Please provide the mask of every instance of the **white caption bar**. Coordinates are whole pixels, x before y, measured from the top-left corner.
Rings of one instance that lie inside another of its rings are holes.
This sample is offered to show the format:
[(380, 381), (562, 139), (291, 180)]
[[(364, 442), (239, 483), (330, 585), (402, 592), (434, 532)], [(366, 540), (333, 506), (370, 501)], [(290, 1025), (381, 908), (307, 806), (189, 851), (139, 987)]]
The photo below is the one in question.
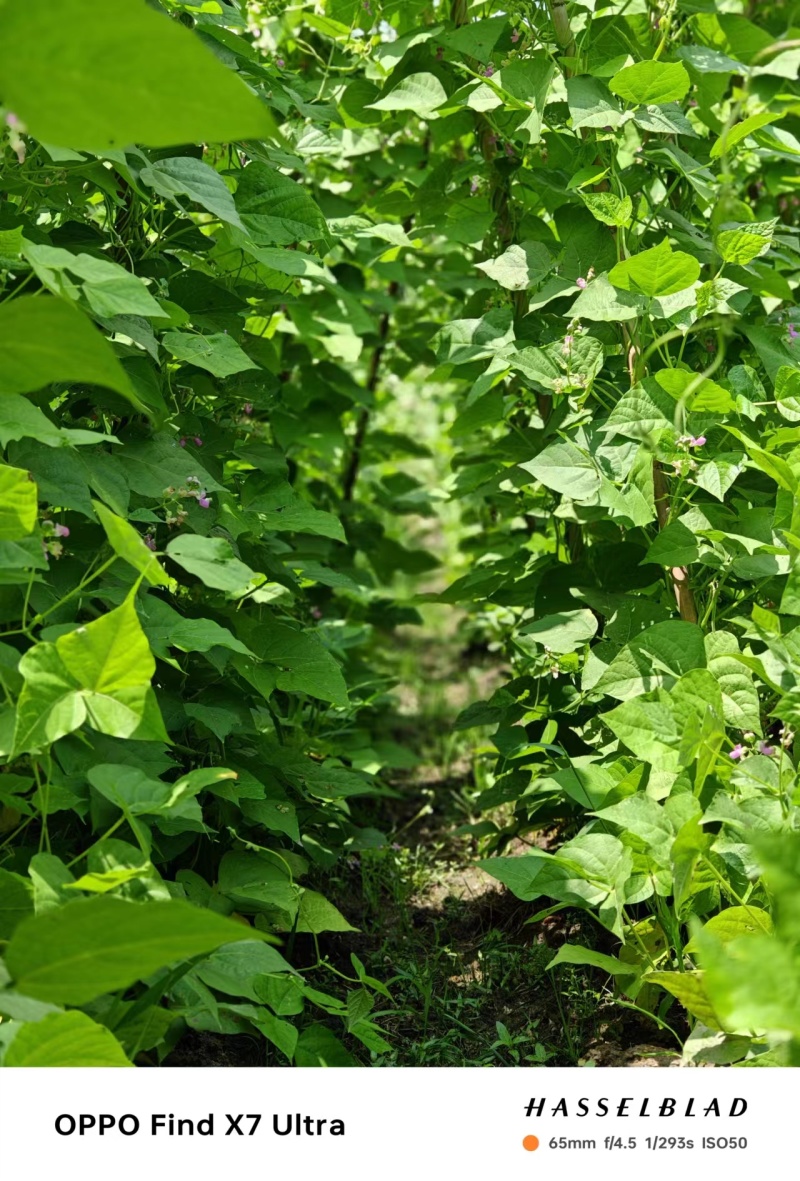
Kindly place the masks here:
[(63, 1181), (114, 1175), (114, 1181), (139, 1181), (150, 1177), (218, 1181), (227, 1175), (266, 1179), (280, 1175), (299, 1181), (340, 1174), (434, 1181), (455, 1168), (507, 1178), (558, 1174), (559, 1181), (638, 1178), (645, 1167), (649, 1181), (724, 1169), (727, 1181), (751, 1181), (753, 1170), (784, 1168), (793, 1141), (798, 1071), (763, 1069), (475, 1069), (317, 1070), (268, 1069), (8, 1070), (0, 1072), (0, 1148), (3, 1176), (41, 1175), (52, 1162)]

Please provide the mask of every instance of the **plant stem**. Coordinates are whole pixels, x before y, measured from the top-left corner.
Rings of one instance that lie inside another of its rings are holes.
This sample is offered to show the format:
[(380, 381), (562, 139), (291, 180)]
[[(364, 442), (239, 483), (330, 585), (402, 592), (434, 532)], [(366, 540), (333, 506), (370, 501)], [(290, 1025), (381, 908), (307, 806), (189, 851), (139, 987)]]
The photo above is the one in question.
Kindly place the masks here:
[[(681, 619), (693, 623), (698, 623), (698, 614), (690, 579), (688, 568), (684, 566), (675, 566), (670, 568), (669, 573)], [(654, 460), (653, 469), (654, 497), (659, 529), (663, 530), (669, 522), (669, 503), (666, 479), (662, 465), (658, 460)]]

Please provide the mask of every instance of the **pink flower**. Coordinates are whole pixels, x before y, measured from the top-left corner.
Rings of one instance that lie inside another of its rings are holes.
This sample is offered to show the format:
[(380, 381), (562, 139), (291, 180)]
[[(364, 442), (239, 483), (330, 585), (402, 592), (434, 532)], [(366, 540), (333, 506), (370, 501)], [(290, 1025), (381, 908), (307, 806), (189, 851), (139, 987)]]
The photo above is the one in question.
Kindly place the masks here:
[(8, 112), (6, 115), (6, 122), (9, 127), (14, 128), (18, 127), (20, 124), (20, 119), (16, 114), (12, 112)]
[(206, 509), (210, 507), (211, 501), (209, 497), (204, 494), (198, 498), (198, 503), (200, 507)]
[(470, 193), (473, 194), (478, 191), (479, 185), (479, 181), (477, 178), (473, 178), (471, 182), (470, 189)]
[(484, 71), (484, 77), (492, 77), (495, 71), (493, 65), (489, 64)]
[(143, 538), (144, 543), (147, 547), (151, 551), (155, 552), (157, 548), (154, 538), (150, 534), (146, 534)]
[(243, 413), (246, 415), (251, 415), (253, 411), (253, 404), (248, 402), (243, 405)]
[(759, 753), (768, 757), (772, 757), (777, 753), (777, 749), (773, 746), (766, 742), (763, 741), (758, 744)]
[(285, 67), (285, 60), (282, 58), (276, 58), (276, 65), (281, 69)]
[(581, 289), (585, 289), (587, 286), (587, 281), (584, 277), (579, 277), (576, 281), (576, 285)]
[(790, 341), (800, 338), (800, 332), (797, 331), (794, 324), (788, 324), (788, 337)]
[(701, 447), (705, 445), (707, 441), (705, 436), (701, 436), (697, 437), (689, 437), (689, 447)]
[(194, 475), (186, 476), (186, 485), (193, 484), (200, 485), (201, 482), (199, 478)]
[(728, 755), (733, 760), (739, 760), (747, 753), (746, 748), (739, 742)]
[(54, 532), (56, 537), (63, 537), (65, 538), (70, 536), (70, 529), (66, 526), (59, 524), (55, 524), (54, 528)]
[(193, 439), (195, 446), (199, 447), (203, 447), (203, 440), (199, 437), (195, 436)]
[(179, 445), (183, 448), (185, 448), (187, 440), (186, 437), (182, 436), (179, 440)]
[(518, 29), (515, 29), (511, 35), (511, 41), (514, 43), (518, 42), (520, 38), (520, 33)]
[(574, 341), (573, 335), (566, 335), (564, 339), (564, 346), (571, 346)]

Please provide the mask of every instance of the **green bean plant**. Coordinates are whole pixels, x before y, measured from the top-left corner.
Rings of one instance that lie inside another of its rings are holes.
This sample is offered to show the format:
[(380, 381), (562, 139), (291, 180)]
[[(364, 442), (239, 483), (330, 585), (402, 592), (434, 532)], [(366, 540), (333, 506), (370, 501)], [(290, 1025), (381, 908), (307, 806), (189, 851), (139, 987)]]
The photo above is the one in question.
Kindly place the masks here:
[[(392, 629), (420, 619), (410, 588), (438, 563), (415, 539), (445, 497), (461, 512), (460, 576), (425, 596), (470, 612), (470, 629), (512, 666), (509, 680), (459, 716), (458, 728), (496, 726), (478, 800), (482, 865), (541, 916), (569, 906), (594, 916), (596, 939), (562, 948), (555, 959), (605, 974), (609, 994), (679, 1040), (686, 1062), (797, 1063), (800, 1037), (796, 729), (800, 723), (800, 344), (798, 216), (800, 13), (794, 0), (296, 0), (57, 0), (0, 4), (0, 760), (0, 1055), (4, 1066), (160, 1064), (191, 1034), (248, 1034), (264, 1063), (321, 1066), (370, 1061), (390, 1048), (380, 1021), (392, 994), (355, 953), (333, 958), (327, 949), (355, 926), (325, 894), (330, 874), (391, 840), (373, 824), (413, 753), (386, 738)], [(423, 420), (435, 401), (453, 468), (439, 489), (420, 478), (424, 431), (399, 431), (391, 408), (403, 399), (405, 421)]]
[[(469, 94), (486, 107), (494, 158), (482, 181), (498, 219), (493, 254), (476, 265), (491, 281), (467, 317), (440, 332), (440, 358), (472, 383), (454, 428), (462, 443), (454, 485), (474, 523), (472, 570), (445, 593), (445, 601), (473, 603), (513, 664), (514, 679), (461, 715), (461, 728), (496, 723), (493, 781), (479, 799), (491, 826), (483, 867), (538, 909), (531, 921), (567, 906), (587, 910), (619, 945), (618, 954), (568, 944), (551, 963), (590, 964), (611, 978), (618, 1002), (641, 1011), (685, 1045), (686, 1061), (796, 1062), (800, 1014), (794, 983), (780, 1005), (771, 1003), (797, 975), (796, 944), (773, 933), (775, 898), (797, 880), (798, 783), (793, 754), (797, 722), (800, 423), (797, 197), (799, 31), (794, 4), (679, 3), (515, 6), (513, 51), (497, 53)], [(553, 828), (570, 838), (554, 845), (538, 836)], [(526, 78), (527, 106), (514, 88), (521, 73)], [(491, 822), (500, 805), (511, 820)]]

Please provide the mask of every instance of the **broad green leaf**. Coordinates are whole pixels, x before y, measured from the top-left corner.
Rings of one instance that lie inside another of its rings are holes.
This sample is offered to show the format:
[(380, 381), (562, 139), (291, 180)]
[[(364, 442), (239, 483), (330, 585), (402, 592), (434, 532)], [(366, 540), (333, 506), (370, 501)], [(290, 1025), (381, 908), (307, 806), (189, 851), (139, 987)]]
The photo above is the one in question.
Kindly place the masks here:
[(618, 700), (625, 701), (656, 689), (670, 686), (679, 678), (693, 669), (705, 667), (706, 661), (702, 630), (695, 624), (677, 620), (668, 620), (654, 625), (632, 638), (608, 666), (594, 688)]
[(598, 625), (597, 620), (592, 611), (583, 609), (546, 616), (524, 625), (520, 630), (520, 635), (528, 642), (533, 642), (557, 653), (567, 653), (575, 651), (595, 635)]
[(189, 793), (182, 792), (180, 784), (170, 784), (152, 779), (139, 768), (110, 764), (97, 764), (88, 771), (87, 777), (93, 788), (127, 815), (168, 814), (171, 808), (181, 802)]
[(695, 483), (720, 501), (724, 501), (726, 493), (742, 472), (744, 467), (744, 455), (740, 453), (718, 453), (712, 460), (704, 463), (694, 477)]
[(241, 804), (243, 814), (250, 820), (271, 832), (283, 833), (300, 846), (302, 842), (302, 837), (299, 826), (296, 807), (284, 800), (263, 799), (265, 800), (244, 800)]
[(677, 520), (672, 522), (660, 531), (650, 546), (643, 560), (648, 563), (656, 563), (666, 567), (687, 566), (699, 559), (700, 553), (697, 535), (681, 521)]
[(634, 698), (625, 702), (603, 716), (603, 721), (622, 742), (639, 758), (656, 766), (662, 771), (678, 771), (682, 765), (678, 755), (681, 735), (675, 714), (665, 693), (661, 690), (655, 700), (645, 700)]
[(199, 579), (208, 587), (236, 595), (244, 594), (264, 581), (264, 576), (257, 574), (237, 558), (229, 542), (219, 537), (205, 537), (195, 534), (184, 534), (175, 538), (167, 544), (166, 553), (170, 558)]
[(334, 285), (336, 281), (333, 273), (314, 256), (303, 252), (276, 246), (258, 246), (248, 240), (244, 240), (239, 244), (243, 251), (266, 267), (279, 273), (297, 278), (307, 278)]
[(235, 205), (241, 220), (257, 245), (266, 246), (318, 241), (326, 237), (328, 232), (324, 216), (306, 187), (265, 164), (252, 163), (240, 173), (235, 199)]
[(93, 500), (92, 505), (104, 529), (109, 542), (115, 553), (141, 574), (150, 585), (172, 586), (173, 582), (163, 569), (155, 556), (145, 543), (142, 537), (128, 521), (114, 513), (99, 501)]
[(16, 113), (33, 135), (48, 144), (100, 152), (140, 142), (154, 146), (268, 137), (273, 125), (261, 101), (233, 71), (223, 66), (192, 32), (139, 0), (115, 0), (113, 14), (104, 0), (38, 0), (34, 6), (3, 5), (3, 48), (0, 52), (0, 87), (5, 105)]
[[(742, 937), (773, 934), (773, 924), (769, 913), (759, 906), (739, 905), (729, 907), (712, 916), (703, 925), (703, 931), (706, 935), (711, 934), (724, 945)], [(686, 946), (686, 953), (694, 954), (703, 940), (692, 939)]]
[(293, 488), (284, 481), (280, 481), (269, 491), (261, 494), (247, 504), (248, 511), (258, 513), (265, 531), (306, 533), (327, 537), (344, 542), (345, 536), (341, 523), (334, 514), (314, 508), (311, 504), (299, 497)]
[(447, 100), (447, 94), (442, 84), (435, 75), (428, 73), (416, 73), (406, 77), (374, 103), (369, 104), (370, 109), (392, 111), (412, 111), (424, 117), (428, 115)]
[(61, 859), (52, 854), (43, 852), (35, 854), (31, 859), (28, 868), (28, 873), (34, 888), (34, 907), (37, 915), (72, 900), (67, 887), (74, 882), (74, 876)]
[(664, 105), (650, 105), (637, 109), (634, 114), (634, 121), (636, 125), (646, 132), (671, 136), (682, 135), (696, 138), (697, 134), (692, 124), (682, 111), (677, 103), (671, 103)]
[(285, 974), (281, 976), (266, 976), (259, 981), (258, 988), (260, 995), (259, 999), (266, 1002), (275, 1013), (281, 1016), (289, 1016), (298, 1014), (303, 1011), (304, 1003), (304, 987), (301, 979), (296, 976)]
[(492, 357), (502, 350), (514, 340), (513, 316), (509, 308), (497, 308), (478, 319), (467, 319), (451, 321), (442, 327), (435, 342), (438, 360), (455, 365)]
[(84, 253), (74, 254), (68, 250), (50, 246), (30, 243), (25, 241), (23, 252), (39, 278), (55, 295), (69, 298), (71, 294), (71, 282), (64, 273), (68, 271), (82, 280), (80, 288), (94, 314), (101, 319), (122, 315), (131, 315), (143, 317), (163, 317), (165, 313), (141, 280), (110, 260)]
[(85, 1014), (77, 1011), (48, 1014), (38, 1021), (24, 1024), (16, 1034), (7, 1052), (3, 1063), (5, 1067), (133, 1067), (120, 1044), (108, 1028), (97, 1023)]
[(28, 649), (21, 660), (19, 670), (25, 681), (18, 704), (14, 744), (15, 753), (43, 749), (65, 735), (77, 729), (85, 722), (101, 732), (121, 737), (143, 736), (164, 737), (163, 725), (150, 688), (155, 662), (135, 611), (133, 600), (129, 596), (120, 607), (58, 638), (55, 643), (41, 642)]
[(678, 401), (683, 399), (688, 410), (697, 412), (705, 411), (717, 414), (725, 414), (735, 411), (736, 404), (731, 394), (721, 386), (707, 378), (700, 379), (700, 375), (683, 369), (661, 369), (654, 376), (659, 385)]
[(796, 951), (789, 943), (770, 936), (750, 934), (726, 944), (700, 931), (694, 935), (704, 969), (705, 989), (719, 1017), (718, 1024), (729, 1030), (767, 1029), (797, 1037), (800, 1033), (800, 987), (798, 980)]
[(581, 195), (586, 206), (597, 220), (609, 226), (628, 226), (631, 221), (633, 210), (631, 198), (627, 195), (622, 198), (611, 192), (591, 193), (584, 191)]
[(753, 463), (757, 467), (766, 474), (782, 488), (794, 494), (798, 489), (798, 476), (789, 462), (779, 455), (759, 446), (745, 434), (737, 428), (724, 424), (724, 429), (741, 443), (745, 447), (748, 457)]
[(796, 558), (792, 564), (783, 592), (780, 603), (780, 610), (782, 614), (793, 616), (800, 615), (800, 559)]
[(693, 877), (700, 858), (708, 852), (712, 840), (700, 825), (701, 816), (694, 816), (689, 819), (679, 828), (670, 851), (670, 860), (673, 877), (673, 892), (676, 907), (681, 907), (685, 901), (693, 893)]
[(720, 1023), (704, 985), (703, 972), (693, 971), (678, 972), (674, 971), (657, 971), (648, 973), (645, 977), (645, 982), (659, 986), (677, 998), (682, 1005), (694, 1016), (698, 1018), (707, 1026), (714, 1029), (720, 1028)]
[(28, 471), (0, 464), (0, 541), (17, 540), (27, 536), (33, 531), (37, 520), (38, 510), (37, 488)]
[(138, 904), (107, 896), (74, 901), (56, 910), (21, 922), (6, 950), (6, 965), (17, 989), (37, 999), (79, 1006), (102, 994), (126, 988), (160, 968), (213, 951), (220, 946), (240, 940), (267, 939), (260, 931), (181, 901)]
[[(6, 394), (0, 397), (0, 445), (5, 448), (9, 442), (28, 437), (52, 447), (61, 447), (64, 441), (65, 432), (61, 430), (36, 406), (26, 398), (18, 395)], [(96, 434), (96, 442), (103, 442), (104, 436), (99, 430)]]
[(564, 441), (551, 444), (534, 459), (520, 464), (521, 468), (529, 473), (548, 488), (577, 500), (590, 500), (600, 488), (600, 473), (590, 456), (586, 455), (570, 441)]
[(0, 230), (0, 268), (14, 270), (21, 257), (23, 237), (23, 227), (19, 225), (13, 229)]
[(162, 344), (174, 358), (206, 370), (217, 377), (223, 378), (242, 372), (259, 368), (231, 337), (223, 333), (203, 335), (174, 331), (165, 333)]
[[(753, 67), (752, 72), (756, 77), (762, 74), (786, 78), (793, 81), (797, 78), (800, 65), (800, 50), (793, 48), (777, 53), (769, 60), (759, 59), (760, 64)], [(771, 47), (773, 51), (778, 48), (781, 42), (777, 42)]]
[(535, 388), (554, 390), (556, 381), (563, 382), (564, 372), (555, 359), (545, 350), (535, 347), (527, 347), (518, 351), (509, 351), (503, 358), (513, 369), (521, 373), (534, 384)]
[(285, 974), (294, 972), (290, 965), (276, 949), (263, 942), (245, 940), (219, 947), (193, 970), (195, 975), (207, 985), (219, 992), (249, 999), (257, 1003), (263, 1002), (265, 987), (276, 974)]
[(177, 197), (186, 196), (190, 202), (198, 204), (222, 220), (244, 230), (237, 211), (232, 194), (217, 171), (201, 160), (191, 157), (172, 157), (158, 160), (142, 169), (139, 176), (142, 183), (152, 188), (160, 195), (174, 201)]
[(663, 432), (672, 428), (674, 421), (674, 403), (653, 378), (648, 378), (624, 393), (601, 428), (610, 435), (619, 434), (631, 439), (643, 439), (654, 432)]
[[(768, 327), (749, 323), (743, 323), (743, 331), (753, 346), (770, 380), (775, 381), (781, 368), (785, 366), (795, 367), (793, 354), (781, 338), (780, 330), (775, 326)], [(750, 366), (736, 366), (730, 372), (729, 381), (736, 377), (736, 385), (741, 388), (741, 394), (751, 401), (763, 395), (763, 383), (758, 379)]]
[(682, 63), (664, 63), (652, 60), (645, 60), (624, 68), (614, 75), (609, 84), (611, 91), (633, 105), (652, 104), (660, 105), (684, 98), (690, 88), (691, 82), (688, 72)]
[(794, 423), (800, 421), (800, 369), (794, 369), (787, 365), (782, 365), (774, 376), (775, 396), (778, 409), (784, 419)]
[(722, 693), (724, 718), (728, 725), (742, 731), (751, 730), (757, 734), (761, 733), (760, 704), (757, 690), (750, 672), (738, 658), (740, 649), (735, 636), (730, 632), (719, 630), (706, 634), (704, 641), (708, 668), (718, 682)]
[(301, 897), (296, 929), (301, 932), (320, 933), (327, 931), (345, 932), (357, 930), (345, 918), (338, 909), (321, 894), (305, 888)]
[(631, 852), (614, 836), (597, 833), (585, 833), (567, 843), (556, 856), (540, 851), (532, 852), (522, 857), (499, 857), (479, 862), (480, 867), (506, 885), (519, 898), (528, 901), (544, 896), (572, 905), (600, 907), (601, 920), (612, 929), (619, 930), (619, 906), (623, 902), (617, 890), (631, 875)]
[(581, 291), (571, 308), (571, 315), (579, 319), (603, 322), (618, 322), (636, 319), (644, 309), (642, 300), (640, 296), (617, 290), (606, 275), (602, 274), (593, 280)]
[(261, 1006), (256, 1015), (251, 1018), (252, 1023), (267, 1040), (273, 1043), (290, 1062), (293, 1060), (299, 1036), (298, 1030), (289, 1022), (282, 1020)]
[(139, 411), (146, 412), (109, 345), (80, 311), (62, 300), (50, 297), (23, 296), (0, 305), (0, 394), (29, 393), (40, 389), (53, 382), (83, 382), (104, 386), (121, 394)]
[(67, 443), (75, 447), (119, 442), (113, 435), (108, 435), (100, 430), (87, 430), (79, 428), (59, 428), (36, 406), (24, 396), (7, 394), (0, 397), (0, 446), (7, 447), (9, 441), (15, 441), (25, 438), (35, 439), (38, 443), (53, 448), (63, 448)]
[(650, 297), (662, 297), (681, 291), (690, 286), (698, 279), (700, 272), (700, 263), (695, 257), (680, 251), (674, 251), (665, 238), (660, 245), (641, 252), (617, 264), (609, 273), (609, 280), (614, 286), (623, 290), (637, 292)]
[(105, 872), (91, 872), (84, 874), (74, 882), (66, 886), (66, 890), (77, 890), (95, 894), (105, 894), (131, 881), (152, 875), (152, 866), (147, 865), (110, 870)]
[(712, 159), (718, 158), (757, 131), (775, 121), (780, 117), (775, 114), (767, 111), (749, 117), (723, 133), (712, 146), (710, 154)]
[(203, 488), (211, 492), (221, 491), (222, 487), (205, 468), (195, 452), (187, 447), (181, 447), (175, 435), (162, 432), (145, 441), (127, 441), (122, 454), (125, 478), (132, 491), (145, 497), (160, 500), (168, 487)]
[(615, 957), (603, 954), (581, 946), (567, 944), (560, 947), (556, 955), (547, 965), (548, 971), (562, 964), (567, 964), (589, 966), (597, 968), (611, 975), (629, 976), (634, 973), (630, 964), (625, 964)]
[(295, 1066), (316, 1067), (354, 1067), (358, 1064), (329, 1028), (320, 1024), (313, 1024), (303, 1030), (298, 1040), (295, 1052)]
[(219, 891), (234, 903), (238, 911), (250, 914), (266, 914), (273, 923), (286, 922), (291, 926), (299, 908), (300, 888), (290, 881), (286, 870), (267, 858), (250, 853), (228, 852), (223, 856), (219, 869)]
[(33, 912), (33, 888), (30, 881), (24, 877), (0, 867), (0, 940), (7, 940), (21, 920)]
[(484, 64), (489, 62), (492, 51), (508, 23), (508, 17), (502, 13), (501, 15), (470, 21), (461, 27), (448, 31), (437, 37), (437, 41), (443, 44), (449, 49), (463, 54), (468, 58), (473, 58)]
[(257, 628), (252, 637), (251, 642), (261, 659), (278, 667), (277, 687), (286, 691), (301, 692), (341, 707), (347, 706), (348, 701), (347, 688), (340, 667), (332, 655), (313, 634), (295, 629), (273, 621)]
[[(670, 705), (681, 737), (680, 754), (683, 764), (688, 766), (697, 757), (705, 757), (705, 752), (716, 744), (718, 736), (723, 736), (723, 711), (721, 689), (713, 675), (705, 668), (694, 668), (682, 676), (670, 691), (669, 696)], [(710, 717), (714, 724), (706, 725)]]
[[(564, 896), (572, 882), (582, 881), (582, 873), (579, 866), (556, 861), (551, 855), (538, 851), (525, 854), (519, 857), (498, 857), (477, 862), (479, 867), (502, 883), (517, 897), (524, 901), (533, 901), (544, 895), (564, 901)], [(569, 901), (581, 905), (587, 901), (597, 904), (604, 898), (607, 892), (603, 887), (580, 894), (569, 893)]]
[(598, 809), (596, 814), (601, 820), (610, 821), (621, 829), (623, 833), (627, 832), (638, 838), (644, 843), (655, 860), (664, 865), (668, 865), (670, 852), (675, 835), (675, 830), (665, 809), (643, 792), (628, 796), (617, 803)]
[(687, 45), (678, 47), (677, 54), (683, 60), (687, 61), (701, 73), (714, 73), (743, 74), (745, 69), (742, 63), (729, 57), (724, 53), (704, 45)]
[(566, 83), (567, 95), (573, 131), (577, 131), (583, 128), (603, 128), (607, 126), (615, 129), (623, 123), (626, 117), (618, 101), (613, 97), (603, 82), (588, 75), (583, 75), (576, 77), (568, 78)]
[(520, 245), (510, 245), (501, 256), (487, 262), (479, 263), (478, 268), (504, 288), (510, 290), (525, 290), (538, 284), (543, 277), (553, 268), (552, 256), (545, 246), (537, 242), (528, 242)]
[[(61, 1012), (58, 1006), (39, 1001), (22, 995), (8, 988), (3, 988), (0, 992), (0, 1014), (18, 1022), (37, 1022), (47, 1015)], [(4, 971), (3, 976), (4, 981), (8, 979), (8, 974)]]
[(728, 229), (722, 229), (716, 238), (715, 244), (723, 260), (727, 263), (741, 266), (745, 266), (757, 258), (767, 253), (770, 248), (776, 221), (747, 223)]
[(234, 636), (229, 629), (208, 618), (185, 617), (164, 601), (149, 595), (139, 607), (140, 619), (152, 651), (156, 657), (167, 659), (170, 646), (185, 652), (207, 652), (216, 646), (247, 656), (253, 655), (249, 648)]

